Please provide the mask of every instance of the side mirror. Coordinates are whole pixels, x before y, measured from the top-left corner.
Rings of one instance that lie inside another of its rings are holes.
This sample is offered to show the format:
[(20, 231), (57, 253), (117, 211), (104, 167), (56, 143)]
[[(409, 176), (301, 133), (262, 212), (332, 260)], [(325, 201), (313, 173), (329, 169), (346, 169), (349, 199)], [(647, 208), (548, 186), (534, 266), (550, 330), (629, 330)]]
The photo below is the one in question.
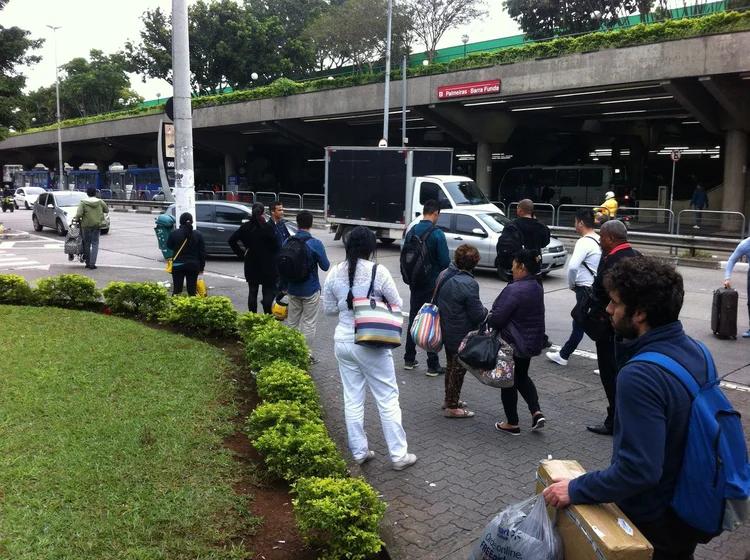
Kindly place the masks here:
[(243, 224), (248, 223), (250, 220), (246, 218), (244, 219), (242, 219), (241, 222)]
[(478, 236), (485, 237), (487, 236), (486, 232), (483, 229), (479, 228), (474, 228), (472, 231), (473, 234)]
[(54, 208), (54, 204), (51, 204), (51, 203), (47, 205), (47, 208)]

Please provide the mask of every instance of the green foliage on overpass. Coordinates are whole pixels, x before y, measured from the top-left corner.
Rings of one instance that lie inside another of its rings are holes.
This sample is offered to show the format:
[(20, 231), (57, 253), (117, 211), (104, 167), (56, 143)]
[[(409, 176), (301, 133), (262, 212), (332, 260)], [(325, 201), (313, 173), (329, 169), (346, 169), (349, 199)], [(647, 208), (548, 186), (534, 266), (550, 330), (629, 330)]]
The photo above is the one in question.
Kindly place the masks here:
[[(424, 76), (544, 58), (557, 57), (575, 53), (584, 53), (613, 48), (620, 48), (704, 36), (750, 30), (750, 9), (742, 12), (725, 12), (692, 19), (670, 20), (661, 23), (636, 25), (631, 28), (586, 34), (576, 37), (565, 37), (514, 47), (505, 48), (492, 52), (475, 53), (446, 63), (435, 63), (428, 66), (414, 67), (407, 70), (408, 77)], [(319, 79), (299, 83), (283, 77), (270, 85), (219, 95), (192, 98), (192, 108), (209, 107), (368, 84), (384, 82), (384, 72)], [(165, 109), (162, 104), (149, 107), (140, 107), (131, 110), (63, 121), (61, 126), (70, 127), (160, 113)], [(56, 129), (56, 124), (26, 131), (31, 133)], [(401, 70), (394, 70), (390, 79), (401, 80)]]

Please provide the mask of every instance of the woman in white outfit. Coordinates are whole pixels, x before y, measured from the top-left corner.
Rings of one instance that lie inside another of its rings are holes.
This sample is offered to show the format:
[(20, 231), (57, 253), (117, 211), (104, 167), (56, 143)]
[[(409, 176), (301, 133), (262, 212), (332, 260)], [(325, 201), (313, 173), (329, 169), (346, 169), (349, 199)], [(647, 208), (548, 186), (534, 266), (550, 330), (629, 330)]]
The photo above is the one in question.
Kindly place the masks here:
[[(383, 430), (394, 470), (401, 470), (415, 463), (417, 456), (408, 452), (406, 437), (401, 422), (402, 416), (399, 401), (399, 393), (391, 350), (384, 348), (374, 348), (355, 344), (352, 302), (353, 297), (366, 297), (370, 285), (374, 263), (369, 260), (376, 248), (376, 238), (370, 230), (360, 226), (352, 231), (346, 247), (346, 261), (335, 266), (327, 276), (323, 291), (323, 312), (328, 315), (339, 315), (339, 322), (334, 333), (335, 355), (339, 365), (344, 397), (345, 416), (350, 450), (355, 460), (361, 465), (376, 455), (369, 447), (364, 427), (364, 407), (366, 386), (370, 388), (377, 404)], [(378, 265), (374, 282), (374, 297), (401, 306), (402, 302), (392, 277), (385, 267)]]

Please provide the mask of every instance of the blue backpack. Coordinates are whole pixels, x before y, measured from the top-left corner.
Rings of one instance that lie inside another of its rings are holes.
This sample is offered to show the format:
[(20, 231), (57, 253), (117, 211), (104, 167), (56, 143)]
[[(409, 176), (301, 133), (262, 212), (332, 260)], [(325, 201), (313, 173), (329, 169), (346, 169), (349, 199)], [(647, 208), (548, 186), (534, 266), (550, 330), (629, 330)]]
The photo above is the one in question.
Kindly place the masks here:
[(710, 536), (715, 536), (726, 530), (734, 530), (750, 517), (750, 467), (747, 449), (739, 414), (732, 406), (720, 388), (713, 360), (704, 344), (696, 342), (705, 355), (708, 371), (706, 384), (700, 385), (684, 367), (668, 356), (657, 352), (646, 352), (633, 357), (629, 362), (648, 362), (661, 367), (680, 381), (690, 395), (693, 402), (685, 445), (684, 459), (679, 473), (671, 506), (680, 519)]

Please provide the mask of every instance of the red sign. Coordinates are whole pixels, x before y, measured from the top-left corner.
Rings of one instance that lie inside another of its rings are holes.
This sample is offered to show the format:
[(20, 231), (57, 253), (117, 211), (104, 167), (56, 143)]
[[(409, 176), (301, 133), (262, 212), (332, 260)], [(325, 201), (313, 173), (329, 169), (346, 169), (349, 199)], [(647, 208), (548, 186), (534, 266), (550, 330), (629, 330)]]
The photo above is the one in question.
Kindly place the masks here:
[(438, 87), (438, 99), (446, 99), (458, 97), (464, 97), (491, 94), (500, 92), (500, 80), (490, 80), (480, 82), (443, 86)]

